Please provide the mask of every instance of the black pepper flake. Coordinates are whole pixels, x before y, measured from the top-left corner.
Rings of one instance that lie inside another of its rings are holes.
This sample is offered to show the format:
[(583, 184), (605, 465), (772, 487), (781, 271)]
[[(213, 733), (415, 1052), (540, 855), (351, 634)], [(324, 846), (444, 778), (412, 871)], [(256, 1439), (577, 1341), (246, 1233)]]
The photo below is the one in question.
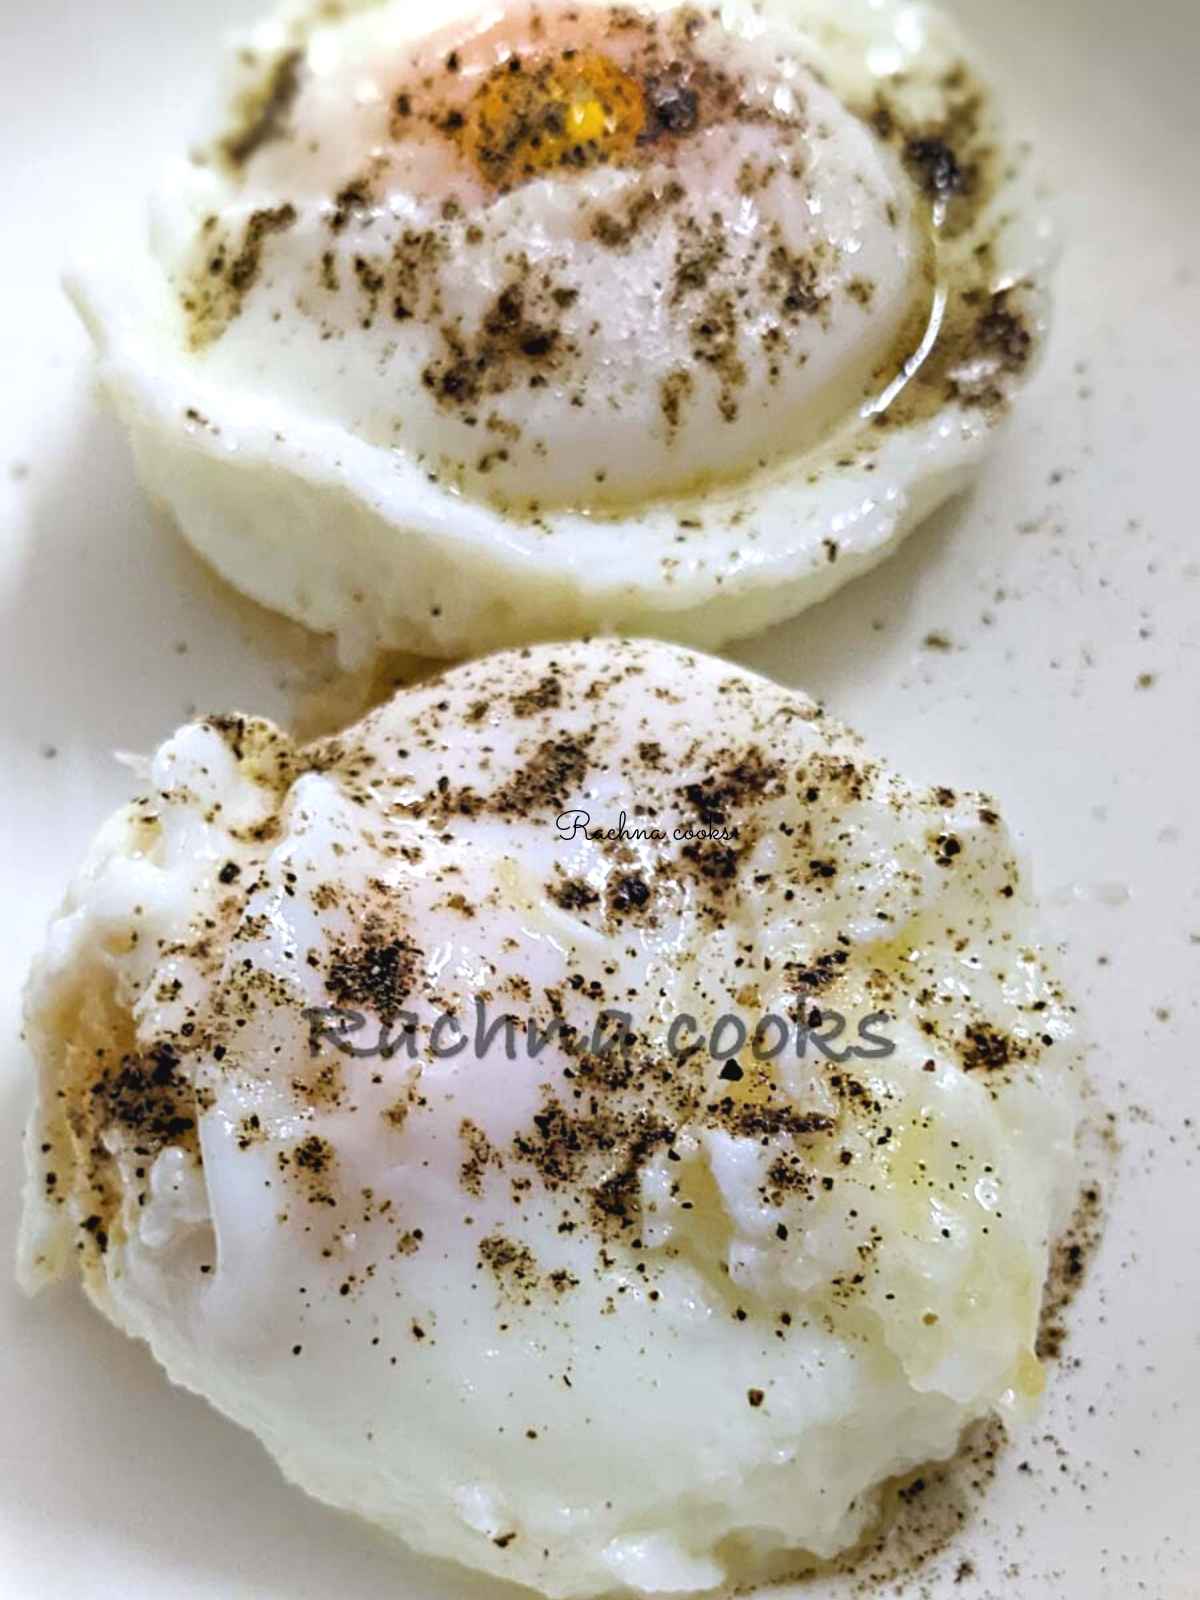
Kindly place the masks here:
[(579, 911), (599, 902), (600, 895), (581, 879), (570, 879), (550, 885), (547, 890), (548, 896), (562, 909), (568, 911)]
[(93, 1237), (98, 1250), (102, 1254), (106, 1253), (109, 1241), (108, 1234), (103, 1225), (103, 1220), (99, 1215), (91, 1214), (81, 1224), (82, 1228)]
[(263, 146), (284, 137), (288, 115), (299, 91), (302, 74), (303, 53), (299, 50), (292, 50), (283, 55), (274, 65), (264, 87), (247, 103), (247, 116), (243, 129), (223, 140), (221, 149), (233, 167), (241, 166)]
[(620, 879), (610, 893), (610, 906), (615, 913), (622, 913), (645, 906), (650, 897), (650, 888), (640, 877), (628, 876)]
[(910, 139), (904, 149), (905, 161), (913, 172), (925, 194), (931, 198), (942, 199), (961, 194), (967, 189), (967, 177), (954, 152), (944, 139), (936, 137)]
[(386, 931), (378, 921), (368, 918), (360, 945), (337, 951), (325, 979), (331, 996), (338, 1006), (367, 1008), (385, 1024), (393, 1022), (399, 1014), (411, 990), (423, 952), (406, 937), (386, 937)]
[(115, 1071), (103, 1070), (91, 1089), (94, 1116), (100, 1130), (112, 1124), (137, 1137), (148, 1153), (155, 1153), (166, 1145), (176, 1143), (195, 1148), (195, 1097), (175, 1046), (165, 1042), (152, 1046), (143, 1056), (124, 1056)]
[(648, 84), (646, 96), (652, 122), (644, 137), (665, 133), (680, 135), (692, 132), (697, 128), (700, 118), (700, 98), (695, 90), (673, 79), (654, 80)]

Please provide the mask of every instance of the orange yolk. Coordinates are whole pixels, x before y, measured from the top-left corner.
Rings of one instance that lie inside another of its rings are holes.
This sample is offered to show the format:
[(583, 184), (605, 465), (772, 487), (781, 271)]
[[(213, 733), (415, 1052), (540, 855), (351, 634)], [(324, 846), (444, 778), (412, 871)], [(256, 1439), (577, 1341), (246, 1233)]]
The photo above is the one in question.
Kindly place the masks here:
[(601, 53), (590, 50), (571, 50), (554, 59), (524, 63), (514, 57), (491, 72), (474, 95), (467, 110), (463, 132), (464, 149), (488, 182), (502, 187), (563, 166), (583, 167), (629, 159), (646, 124), (646, 107), (641, 85)]

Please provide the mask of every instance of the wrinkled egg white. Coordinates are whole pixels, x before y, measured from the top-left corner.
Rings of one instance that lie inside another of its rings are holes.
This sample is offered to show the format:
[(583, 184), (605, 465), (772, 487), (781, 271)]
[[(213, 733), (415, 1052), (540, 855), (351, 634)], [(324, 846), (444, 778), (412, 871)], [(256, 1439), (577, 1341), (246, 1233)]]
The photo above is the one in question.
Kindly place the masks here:
[[(749, 1579), (790, 1551), (831, 1556), (870, 1526), (882, 1480), (953, 1452), (964, 1426), (994, 1409), (1019, 1422), (1042, 1386), (1034, 1345), (1050, 1241), (1071, 1200), (1079, 1048), (1008, 832), (984, 796), (906, 785), (801, 695), (677, 646), (609, 641), (500, 654), (407, 690), (341, 737), (299, 749), (268, 722), (228, 717), (185, 726), (153, 756), (144, 794), (107, 823), (70, 891), (30, 982), (26, 1027), (39, 1064), (39, 1105), (30, 1126), (21, 1271), (31, 1289), (78, 1266), (91, 1299), (124, 1330), (147, 1340), (168, 1373), (256, 1433), (300, 1486), (436, 1554), (557, 1595), (686, 1592)], [(668, 1052), (671, 1019), (689, 1012), (703, 1037), (723, 1013), (806, 1019), (822, 1008), (853, 1019), (884, 1011), (893, 1052), (839, 1063), (810, 1048), (763, 1060)], [(430, 1027), (444, 1008), (470, 1022), (476, 999), (544, 1028), (556, 1015), (572, 1028), (539, 1053), (433, 1056)], [(415, 1015), (409, 1043), (389, 1056), (350, 1056), (310, 1027), (307, 1011), (332, 1004), (366, 1016), (358, 1048), (400, 1002)], [(634, 1043), (603, 1061), (583, 1047), (603, 1006), (629, 1011)], [(611, 838), (622, 812), (665, 837)], [(590, 814), (589, 835), (557, 825), (562, 812)]]
[[(91, 259), (70, 285), (100, 351), (103, 379), (129, 427), (144, 483), (224, 576), (253, 598), (335, 638), (347, 666), (388, 648), (447, 657), (533, 638), (621, 628), (712, 647), (792, 615), (867, 568), (958, 486), (976, 464), (1041, 340), (1045, 249), (1033, 207), (954, 25), (934, 10), (893, 0), (772, 0), (763, 8), (732, 0), (705, 29), (763, 102), (802, 109), (793, 174), (741, 193), (739, 173), (780, 157), (761, 125), (709, 129), (678, 157), (692, 221), (717, 213), (731, 302), (714, 322), (701, 266), (682, 295), (670, 286), (688, 242), (669, 215), (618, 249), (598, 247), (579, 215), (622, 218), (646, 185), (661, 198), (672, 165), (552, 173), (498, 196), (392, 121), (398, 76), (415, 53), (438, 61), (454, 40), (471, 70), (529, 36), (525, 12), (479, 12), (459, 0), (417, 8), (395, 2), (352, 7), (333, 22), (287, 11), (251, 36), (230, 99), (241, 106), (291, 52), (304, 62), (289, 138), (263, 143), (232, 173), (217, 156), (233, 111), (214, 113), (204, 159), (181, 163), (164, 184), (144, 243)], [(469, 369), (490, 310), (509, 281), (534, 284), (548, 262), (580, 299), (560, 313), (558, 358), (543, 383), (448, 406), (445, 327)], [(224, 271), (253, 277), (236, 318), (199, 338), (180, 302), (204, 294), (197, 267), (213, 239), (225, 243)], [(441, 230), (448, 266), (438, 292), (395, 320), (405, 228)], [(756, 299), (777, 236), (792, 262), (817, 263), (809, 313), (780, 320), (777, 272), (766, 302)], [(252, 218), (289, 208), (296, 221), (265, 236), (251, 275), (238, 249)], [(336, 198), (366, 171), (376, 172), (368, 198), (348, 208)], [(957, 166), (940, 166), (927, 132), (942, 132)]]

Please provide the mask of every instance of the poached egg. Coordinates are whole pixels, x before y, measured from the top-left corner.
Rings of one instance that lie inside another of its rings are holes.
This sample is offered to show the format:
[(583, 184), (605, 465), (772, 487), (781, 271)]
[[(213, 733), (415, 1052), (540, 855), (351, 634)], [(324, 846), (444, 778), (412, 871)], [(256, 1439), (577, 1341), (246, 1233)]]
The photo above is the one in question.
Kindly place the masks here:
[(869, 566), (970, 473), (1035, 356), (1042, 330), (1046, 247), (989, 94), (953, 25), (933, 10), (891, 0), (730, 0), (722, 7), (424, 3), (379, 0), (334, 11), (286, 10), (240, 44), (231, 85), (195, 154), (167, 173), (145, 238), (97, 252), (71, 286), (100, 350), (104, 381), (130, 427), (141, 474), (191, 541), (237, 588), (335, 639), (347, 666), (387, 649), (452, 657), (534, 638), (621, 627), (713, 646), (789, 616)]
[(1079, 1046), (1016, 849), (986, 796), (907, 784), (802, 695), (679, 646), (607, 640), (506, 652), (410, 687), (343, 735), (301, 747), (259, 718), (209, 717), (183, 728), (148, 762), (141, 794), (104, 826), (52, 926), (28, 988), (27, 1031), (39, 1066), (20, 1263), (28, 1288), (77, 1270), (100, 1311), (151, 1347), (169, 1375), (257, 1434), (296, 1484), (432, 1553), (559, 1596), (701, 1592), (845, 1550), (870, 1527), (882, 1481), (953, 1452), (964, 1426), (996, 1409), (1015, 1422), (1030, 1414), (1043, 1381), (1033, 1347), (1051, 1239), (1071, 1202)]

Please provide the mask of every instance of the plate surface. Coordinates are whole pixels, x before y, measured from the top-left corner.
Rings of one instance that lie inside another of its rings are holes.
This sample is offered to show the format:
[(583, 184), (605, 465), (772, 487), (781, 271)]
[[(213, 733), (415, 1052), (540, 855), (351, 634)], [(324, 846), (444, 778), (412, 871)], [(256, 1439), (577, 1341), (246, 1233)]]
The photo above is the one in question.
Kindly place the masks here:
[[(897, 558), (816, 610), (736, 651), (739, 659), (820, 696), (911, 777), (991, 789), (1029, 852), (1092, 1040), (1094, 1081), (1120, 1147), (1105, 1234), (1074, 1305), (1038, 1427), (998, 1448), (986, 1493), (969, 1487), (979, 1463), (934, 1490), (959, 1532), (887, 1594), (1038, 1600), (1194, 1600), (1200, 1593), (1200, 1006), (1200, 544), (1197, 540), (1196, 378), (1200, 368), (1200, 228), (1194, 178), (1200, 139), (1196, 0), (956, 0), (1055, 192), (1065, 244), (1051, 354), (978, 488), (913, 537)], [(0, 642), (4, 889), (0, 1039), (0, 1235), (14, 1235), (28, 1066), (19, 1039), (18, 987), (44, 925), (97, 822), (130, 792), (114, 750), (148, 750), (194, 709), (252, 708), (288, 720), (309, 687), (310, 654), (296, 637), (233, 599), (159, 526), (137, 491), (121, 433), (93, 396), (85, 339), (57, 286), (68, 252), (103, 230), (131, 227), (160, 157), (181, 142), (226, 28), (255, 14), (245, 0), (167, 7), (144, 0), (46, 0), (6, 17), (0, 353)], [(163, 1379), (148, 1355), (101, 1322), (73, 1286), (27, 1301), (0, 1275), (0, 1591), (19, 1600), (48, 1596), (388, 1600), (498, 1600), (500, 1589), (417, 1559), (288, 1488), (256, 1442)], [(885, 1591), (864, 1575), (778, 1592), (788, 1600)]]

